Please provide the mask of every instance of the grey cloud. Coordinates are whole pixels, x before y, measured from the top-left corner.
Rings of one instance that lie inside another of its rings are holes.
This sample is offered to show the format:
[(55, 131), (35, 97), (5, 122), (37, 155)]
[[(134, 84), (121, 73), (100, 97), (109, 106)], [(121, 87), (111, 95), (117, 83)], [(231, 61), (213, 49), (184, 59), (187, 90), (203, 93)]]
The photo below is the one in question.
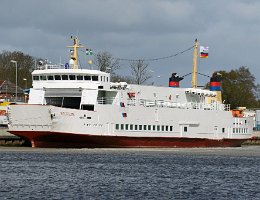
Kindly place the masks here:
[[(210, 47), (209, 59), (200, 60), (199, 70), (203, 73), (209, 74), (216, 70), (228, 70), (236, 68), (242, 65), (247, 65), (254, 74), (259, 82), (259, 69), (258, 53), (260, 25), (260, 4), (257, 0), (253, 1), (231, 0), (227, 1), (185, 0), (127, 0), (123, 1), (117, 0), (76, 0), (72, 1), (66, 0), (61, 1), (49, 0), (44, 1), (32, 0), (15, 1), (11, 0), (3, 0), (0, 7), (0, 36), (1, 40), (0, 50), (20, 50), (38, 57), (47, 57), (54, 62), (61, 56), (65, 59), (66, 53), (65, 46), (70, 43), (69, 36), (76, 33), (82, 42), (96, 51), (110, 51), (115, 57), (134, 58), (152, 58), (170, 55), (189, 47), (193, 45), (194, 39), (198, 38), (201, 44)], [(159, 82), (166, 84), (168, 80), (168, 75), (175, 71), (182, 75), (191, 71), (192, 52), (188, 52), (173, 59), (150, 63), (151, 68), (156, 72), (162, 74), (165, 78)], [(126, 67), (128, 63), (121, 63)]]

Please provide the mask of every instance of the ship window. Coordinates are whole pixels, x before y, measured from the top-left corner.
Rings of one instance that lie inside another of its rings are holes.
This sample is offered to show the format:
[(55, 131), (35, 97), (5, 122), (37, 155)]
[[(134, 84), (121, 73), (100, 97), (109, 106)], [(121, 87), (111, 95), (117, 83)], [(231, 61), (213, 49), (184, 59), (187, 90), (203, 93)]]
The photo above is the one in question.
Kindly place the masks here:
[(62, 75), (62, 80), (68, 80), (68, 75)]
[(144, 130), (147, 130), (147, 125), (144, 125)]
[(72, 80), (76, 80), (76, 79), (75, 75), (69, 75), (69, 79)]
[(135, 125), (135, 130), (138, 130), (138, 125)]
[(164, 126), (162, 124), (161, 130), (164, 131)]
[(148, 129), (150, 132), (151, 128), (151, 125), (148, 125)]
[(245, 125), (247, 122), (247, 120), (245, 120)]
[(115, 129), (118, 130), (119, 130), (119, 124), (116, 124), (116, 125)]
[(85, 75), (84, 78), (84, 80), (91, 80), (91, 76), (87, 75)]
[(154, 124), (153, 126), (153, 131), (157, 130), (156, 129), (156, 126)]
[(48, 78), (46, 79), (50, 80), (54, 80), (54, 77), (51, 75), (50, 75), (46, 77)]
[(59, 107), (70, 108), (75, 109), (79, 109), (80, 105), (81, 98), (79, 97), (47, 97), (45, 98), (47, 105), (51, 105)]
[(125, 130), (128, 130), (129, 129), (129, 125), (127, 123), (125, 126)]
[(108, 76), (107, 78), (107, 83), (108, 81)]
[(82, 106), (81, 104), (81, 109), (84, 110), (94, 111), (94, 105), (90, 104), (83, 104)]
[(42, 76), (44, 75), (40, 76), (40, 80), (46, 80), (46, 76)]
[(62, 105), (62, 99), (64, 98), (60, 97), (47, 97), (45, 98), (46, 102), (47, 105), (51, 105), (59, 107), (63, 106)]
[(83, 80), (83, 76), (79, 75), (77, 76), (77, 80)]
[(39, 79), (39, 76), (33, 76), (33, 80), (36, 81), (40, 80)]
[(98, 81), (98, 76), (92, 76), (92, 81)]
[(222, 128), (222, 133), (225, 133), (225, 128)]
[(187, 132), (188, 128), (188, 127), (185, 126), (184, 128), (184, 132)]
[(130, 130), (133, 130), (133, 124), (130, 124)]
[(233, 128), (233, 133), (235, 133), (235, 128)]
[(121, 130), (124, 130), (124, 124), (121, 124)]
[(157, 125), (157, 131), (160, 131), (160, 127), (161, 126)]
[(79, 109), (80, 107), (81, 98), (79, 97), (65, 97), (63, 98), (62, 107), (75, 109)]
[(56, 75), (54, 76), (55, 80), (61, 80), (61, 76), (60, 75)]
[(168, 131), (168, 126), (166, 126), (165, 129), (165, 131)]
[(142, 130), (142, 125), (139, 125), (139, 130)]
[(173, 126), (170, 126), (170, 132), (174, 131), (173, 130)]
[(105, 76), (103, 76), (103, 80), (105, 83), (106, 79), (105, 81)]
[(102, 78), (103, 79), (101, 75), (101, 82), (103, 81)]

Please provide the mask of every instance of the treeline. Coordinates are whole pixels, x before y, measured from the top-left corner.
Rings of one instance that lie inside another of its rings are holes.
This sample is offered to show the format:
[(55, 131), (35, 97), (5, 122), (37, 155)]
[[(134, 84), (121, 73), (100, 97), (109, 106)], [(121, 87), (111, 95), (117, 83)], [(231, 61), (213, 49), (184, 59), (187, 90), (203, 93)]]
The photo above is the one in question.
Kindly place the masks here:
[(3, 51), (0, 55), (0, 80), (8, 80), (15, 84), (16, 80), (16, 67), (15, 63), (12, 63), (11, 60), (13, 60), (17, 62), (17, 85), (21, 87), (21, 88), (25, 88), (25, 87), (27, 83), (27, 87), (31, 87), (32, 82), (32, 78), (31, 73), (32, 72), (35, 65), (35, 58), (29, 55), (23, 53), (19, 51), (10, 52), (8, 51)]
[[(232, 109), (238, 107), (256, 108), (260, 108), (260, 101), (257, 97), (258, 92), (259, 94), (260, 85), (255, 83), (255, 77), (250, 71), (248, 67), (243, 66), (238, 69), (233, 70), (229, 71), (217, 71), (213, 73), (220, 73), (222, 76), (222, 87), (223, 99), (225, 103), (230, 104)], [(7, 51), (3, 51), (0, 55), (0, 80), (8, 80), (15, 83), (16, 79), (16, 68), (15, 63), (12, 63), (11, 60), (17, 61), (17, 72), (18, 84), (21, 88), (25, 88), (25, 83), (29, 89), (32, 85), (32, 78), (31, 73), (35, 66), (35, 62), (36, 58), (18, 51), (12, 52)], [(129, 83), (140, 84), (145, 84), (152, 77), (148, 69), (148, 64), (141, 60), (133, 61), (129, 63), (129, 65), (131, 72), (131, 76), (124, 76), (116, 73), (120, 67), (120, 64), (118, 60), (114, 58), (110, 53), (106, 52), (100, 52), (93, 56), (93, 63), (96, 67), (102, 71), (109, 72), (111, 73), (111, 81), (125, 81)], [(206, 88), (208, 88), (210, 84), (206, 84)]]
[(222, 76), (221, 89), (222, 87), (222, 98), (225, 102), (226, 104), (230, 104), (232, 109), (239, 107), (256, 108), (260, 108), (260, 100), (257, 98), (259, 94), (259, 84), (256, 84), (254, 75), (250, 72), (249, 68), (245, 66), (243, 66), (238, 69), (233, 70), (229, 71), (217, 71), (213, 73), (220, 73)]

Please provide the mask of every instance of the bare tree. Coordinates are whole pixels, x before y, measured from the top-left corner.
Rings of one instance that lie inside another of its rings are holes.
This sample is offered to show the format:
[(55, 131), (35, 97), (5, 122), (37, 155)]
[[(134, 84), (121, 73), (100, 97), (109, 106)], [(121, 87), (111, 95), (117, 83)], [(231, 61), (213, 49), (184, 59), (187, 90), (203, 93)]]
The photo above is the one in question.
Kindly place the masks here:
[(135, 83), (139, 85), (144, 83), (153, 76), (148, 72), (148, 66), (149, 64), (144, 62), (144, 60), (139, 60), (137, 61), (132, 61), (130, 64), (131, 72), (133, 77), (134, 83)]
[(114, 75), (116, 70), (120, 68), (118, 59), (113, 58), (111, 53), (104, 51), (106, 52), (101, 52), (97, 53), (94, 57), (94, 65), (97, 66), (100, 71), (106, 72), (110, 72), (111, 75)]
[(111, 81), (114, 82), (127, 82), (129, 84), (134, 83), (133, 79), (131, 78), (133, 77), (127, 76), (119, 75), (115, 75), (111, 77)]

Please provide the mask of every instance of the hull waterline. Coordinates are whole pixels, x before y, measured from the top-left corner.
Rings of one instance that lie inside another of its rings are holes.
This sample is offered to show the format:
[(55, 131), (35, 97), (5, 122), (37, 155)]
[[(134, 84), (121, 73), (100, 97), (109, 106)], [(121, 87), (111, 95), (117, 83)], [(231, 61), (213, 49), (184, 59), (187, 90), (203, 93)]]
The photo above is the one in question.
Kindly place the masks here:
[(76, 134), (56, 132), (47, 132), (17, 131), (8, 131), (11, 133), (26, 139), (31, 142), (32, 147), (47, 148), (192, 148), (205, 147), (203, 148), (212, 147), (240, 147), (242, 143), (248, 139), (224, 139), (216, 140), (218, 139), (195, 138), (173, 137), (137, 137), (115, 136), (107, 136), (105, 135), (99, 136), (83, 134)]

